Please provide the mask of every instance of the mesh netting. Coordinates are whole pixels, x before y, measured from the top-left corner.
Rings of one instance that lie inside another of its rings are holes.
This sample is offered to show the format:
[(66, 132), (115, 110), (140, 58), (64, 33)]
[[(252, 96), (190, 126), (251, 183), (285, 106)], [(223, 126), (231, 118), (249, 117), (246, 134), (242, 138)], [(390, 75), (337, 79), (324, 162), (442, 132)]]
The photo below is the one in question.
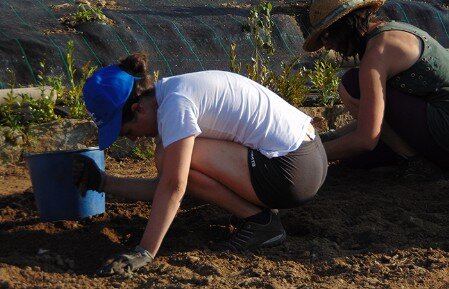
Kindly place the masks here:
[[(0, 88), (7, 86), (8, 78), (6, 67), (14, 71), (18, 84), (29, 85), (38, 83), (39, 62), (45, 59), (48, 68), (47, 75), (62, 75), (68, 73), (65, 55), (68, 41), (73, 39), (75, 46), (74, 58), (77, 70), (80, 71), (83, 64), (89, 61), (98, 66), (102, 66), (114, 63), (120, 58), (132, 52), (143, 50), (150, 52), (150, 61), (153, 70), (159, 70), (162, 77), (186, 72), (210, 69), (218, 69), (229, 70), (229, 47), (232, 42), (238, 43), (237, 50), (238, 60), (245, 63), (250, 61), (254, 46), (248, 33), (242, 32), (242, 25), (245, 23), (252, 5), (256, 5), (260, 1), (245, 1), (155, 0), (117, 1), (117, 6), (103, 9), (107, 17), (115, 21), (116, 25), (111, 26), (94, 22), (90, 22), (79, 25), (74, 32), (67, 33), (57, 19), (77, 10), (74, 4), (62, 9), (56, 9), (54, 5), (65, 4), (60, 1), (26, 0), (2, 0), (0, 4), (2, 14), (0, 24)], [(273, 37), (276, 54), (271, 58), (274, 64), (302, 54), (303, 32), (306, 36), (310, 28), (308, 24), (306, 1), (271, 1), (274, 7), (273, 14), (274, 25)], [(449, 36), (448, 32), (449, 12), (445, 6), (448, 1), (425, 1), (428, 2), (389, 0), (381, 11), (391, 18), (411, 23), (428, 31), (444, 45), (449, 48)]]

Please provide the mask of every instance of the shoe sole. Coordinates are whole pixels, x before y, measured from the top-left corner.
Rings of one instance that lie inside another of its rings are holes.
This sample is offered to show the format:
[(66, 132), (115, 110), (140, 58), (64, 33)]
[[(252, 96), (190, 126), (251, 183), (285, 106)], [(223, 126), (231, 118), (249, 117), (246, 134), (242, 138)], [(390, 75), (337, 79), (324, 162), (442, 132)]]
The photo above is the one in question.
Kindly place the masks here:
[(264, 242), (258, 247), (263, 248), (267, 248), (274, 247), (280, 245), (286, 241), (286, 233), (284, 230), (283, 233)]
[(268, 240), (257, 246), (250, 248), (249, 248), (242, 250), (233, 250), (226, 246), (222, 247), (218, 245), (214, 248), (210, 248), (215, 251), (220, 251), (239, 252), (243, 252), (258, 251), (259, 249), (266, 248), (271, 248), (282, 244), (286, 241), (286, 237), (287, 237), (285, 230), (281, 235), (276, 236)]

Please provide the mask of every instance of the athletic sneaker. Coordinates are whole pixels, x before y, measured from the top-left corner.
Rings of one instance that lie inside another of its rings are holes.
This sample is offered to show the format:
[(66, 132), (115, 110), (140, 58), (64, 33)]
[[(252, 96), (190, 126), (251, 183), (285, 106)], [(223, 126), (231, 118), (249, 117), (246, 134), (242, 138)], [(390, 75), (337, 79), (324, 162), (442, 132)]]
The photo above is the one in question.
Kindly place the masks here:
[(259, 248), (276, 246), (282, 244), (286, 239), (286, 233), (281, 222), (278, 212), (270, 210), (269, 222), (266, 224), (260, 224), (243, 219), (231, 218), (237, 225), (229, 240), (224, 242), (218, 243), (214, 248), (221, 251), (229, 251), (238, 252), (254, 250)]
[(231, 227), (231, 232), (234, 232), (240, 228), (245, 222), (245, 220), (234, 215), (231, 215), (229, 218), (229, 224)]

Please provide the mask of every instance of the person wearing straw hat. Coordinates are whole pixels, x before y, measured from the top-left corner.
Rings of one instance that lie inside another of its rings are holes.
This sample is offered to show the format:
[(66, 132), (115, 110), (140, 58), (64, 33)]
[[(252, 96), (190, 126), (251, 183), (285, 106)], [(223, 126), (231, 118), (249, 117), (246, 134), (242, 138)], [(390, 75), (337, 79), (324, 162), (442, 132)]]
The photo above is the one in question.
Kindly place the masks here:
[(119, 65), (113, 65), (97, 70), (86, 82), (83, 89), (83, 97), (87, 108), (98, 127), (100, 149), (106, 149), (121, 135), (133, 140), (141, 136), (156, 137), (160, 140), (157, 144), (155, 158), (159, 178), (146, 180), (112, 176), (105, 174), (88, 158), (80, 156), (76, 159), (73, 169), (74, 183), (79, 187), (113, 194), (137, 200), (152, 201), (152, 208), (142, 240), (135, 249), (112, 258), (98, 271), (101, 276), (137, 269), (152, 261), (158, 250), (167, 231), (175, 216), (186, 190), (192, 196), (217, 205), (232, 213), (232, 222), (236, 227), (230, 239), (214, 246), (218, 250), (244, 251), (281, 244), (286, 240), (286, 234), (276, 209), (296, 207), (312, 199), (326, 178), (327, 170), (327, 158), (319, 136), (315, 135), (310, 117), (296, 109), (270, 90), (243, 76), (225, 71), (204, 71), (168, 77), (153, 83), (148, 75), (147, 54), (136, 53), (122, 60)]
[(441, 168), (449, 167), (449, 52), (426, 32), (412, 25), (378, 18), (374, 13), (384, 4), (384, 0), (316, 0), (311, 3), (309, 14), (312, 30), (302, 46), (308, 52), (316, 51), (323, 47), (327, 50), (334, 50), (345, 58), (357, 56), (360, 60), (359, 67), (348, 70), (343, 76), (339, 91), (342, 102), (356, 120), (352, 123), (334, 132), (322, 135), (327, 155), (330, 160), (347, 159), (390, 161), (387, 150), (398, 159), (406, 160), (407, 165), (403, 176), (436, 179), (442, 177)]

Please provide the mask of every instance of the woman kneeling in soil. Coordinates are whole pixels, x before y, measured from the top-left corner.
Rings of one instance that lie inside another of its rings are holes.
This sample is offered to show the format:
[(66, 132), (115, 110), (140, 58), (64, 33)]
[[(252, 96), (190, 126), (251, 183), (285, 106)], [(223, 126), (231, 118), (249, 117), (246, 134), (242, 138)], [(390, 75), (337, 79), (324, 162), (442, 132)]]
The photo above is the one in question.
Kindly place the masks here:
[(251, 80), (239, 75), (222, 71), (204, 71), (165, 78), (153, 84), (149, 78), (146, 55), (137, 53), (121, 61), (119, 65), (112, 65), (98, 70), (87, 81), (84, 87), (84, 101), (98, 127), (100, 149), (108, 148), (120, 134), (132, 140), (142, 136), (156, 137), (160, 140), (157, 144), (155, 155), (158, 178), (151, 180), (124, 178), (107, 175), (100, 171), (90, 159), (81, 158), (76, 162), (74, 170), (75, 184), (87, 182), (87, 188), (137, 200), (152, 200), (152, 209), (142, 240), (135, 250), (109, 260), (100, 270), (100, 274), (113, 274), (128, 269), (134, 270), (153, 260), (171, 223), (175, 216), (185, 191), (197, 198), (217, 205), (232, 213), (234, 221), (239, 224), (230, 239), (218, 245), (218, 249), (236, 251), (242, 251), (281, 244), (287, 237), (276, 210), (271, 209), (296, 207), (311, 199), (323, 183), (327, 172), (327, 158), (319, 137), (315, 135), (310, 118), (289, 104), (273, 92)]
[(350, 158), (367, 151), (373, 151), (357, 160), (388, 161), (380, 156), (386, 156), (385, 144), (409, 162), (404, 176), (418, 176), (428, 179), (441, 177), (441, 167), (449, 167), (449, 52), (427, 33), (409, 24), (399, 22), (379, 20), (373, 13), (383, 4), (385, 0), (366, 0), (344, 1), (314, 0), (310, 8), (310, 19), (314, 29), (304, 43), (304, 50), (315, 51), (324, 46), (327, 51), (331, 49), (346, 57), (358, 56), (360, 60), (359, 68), (351, 69), (344, 75), (340, 89), (341, 99), (356, 121), (349, 125), (333, 133), (323, 135), (324, 147), (330, 160)]

